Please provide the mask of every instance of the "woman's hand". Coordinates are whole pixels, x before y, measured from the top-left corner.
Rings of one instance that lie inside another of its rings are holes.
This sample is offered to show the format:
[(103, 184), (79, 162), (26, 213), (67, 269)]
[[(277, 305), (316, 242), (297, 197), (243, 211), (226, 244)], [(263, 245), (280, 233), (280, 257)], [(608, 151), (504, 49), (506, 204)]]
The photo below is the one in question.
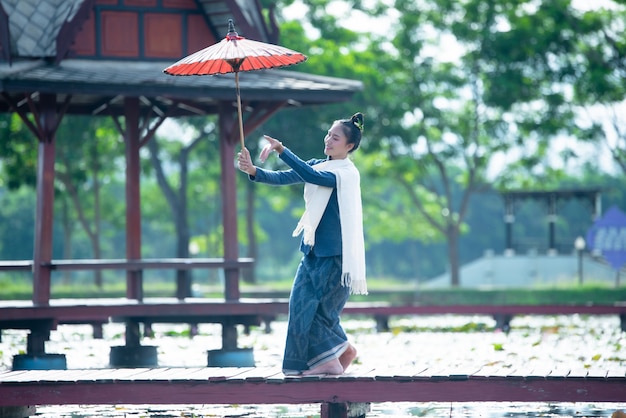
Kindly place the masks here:
[(256, 176), (256, 168), (253, 163), (250, 154), (248, 150), (244, 147), (238, 155), (237, 161), (239, 170), (240, 170), (252, 176)]
[(265, 162), (272, 150), (276, 150), (279, 154), (283, 152), (284, 148), (281, 142), (265, 134), (264, 137), (268, 142), (268, 143), (262, 150), (259, 157), (261, 162)]

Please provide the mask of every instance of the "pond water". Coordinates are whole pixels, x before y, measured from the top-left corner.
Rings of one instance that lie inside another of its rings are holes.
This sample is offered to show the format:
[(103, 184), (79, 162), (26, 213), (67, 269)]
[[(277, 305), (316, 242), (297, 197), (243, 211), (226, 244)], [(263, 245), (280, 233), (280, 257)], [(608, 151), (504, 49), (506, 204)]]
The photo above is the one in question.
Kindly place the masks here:
[[(464, 369), (494, 364), (513, 369), (558, 368), (621, 369), (626, 369), (626, 333), (620, 331), (619, 317), (615, 316), (522, 316), (513, 318), (509, 334), (494, 329), (495, 321), (488, 316), (464, 316), (440, 315), (400, 318), (390, 321), (391, 331), (376, 333), (374, 320), (365, 319), (347, 319), (343, 323), (351, 342), (358, 350), (357, 365), (379, 368), (428, 367), (446, 366)], [(527, 417), (531, 416), (554, 417), (626, 417), (621, 411), (626, 412), (626, 392), (623, 404), (609, 403), (513, 403), (491, 402), (467, 403), (374, 403), (366, 417)], [(145, 405), (39, 406), (35, 416), (52, 418), (129, 417), (319, 417), (320, 404), (302, 405)], [(146, 338), (141, 344), (158, 346), (159, 365), (165, 367), (202, 367), (207, 365), (207, 351), (221, 349), (221, 326), (212, 324), (198, 326), (198, 334), (189, 338), (189, 325), (162, 325), (154, 324), (154, 338)], [(91, 339), (91, 327), (79, 325), (64, 325), (53, 331), (46, 347), (47, 352), (66, 354), (68, 369), (108, 367), (109, 347), (124, 344), (124, 325), (109, 324), (104, 327), (104, 340)], [(271, 367), (281, 365), (286, 324), (283, 320), (272, 323), (272, 332), (268, 334), (261, 328), (253, 328), (249, 334), (240, 333), (239, 346), (253, 348), (257, 367)], [(26, 348), (26, 331), (3, 331), (0, 347), (0, 370), (10, 370), (13, 355), (18, 354)]]

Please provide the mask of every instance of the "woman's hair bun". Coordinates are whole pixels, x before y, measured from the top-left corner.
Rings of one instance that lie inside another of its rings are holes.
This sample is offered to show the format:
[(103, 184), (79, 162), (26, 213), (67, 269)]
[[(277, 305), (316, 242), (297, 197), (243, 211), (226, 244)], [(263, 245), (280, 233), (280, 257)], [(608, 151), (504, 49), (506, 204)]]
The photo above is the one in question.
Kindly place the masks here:
[(362, 113), (358, 112), (351, 117), (351, 122), (362, 132), (364, 128), (364, 117)]

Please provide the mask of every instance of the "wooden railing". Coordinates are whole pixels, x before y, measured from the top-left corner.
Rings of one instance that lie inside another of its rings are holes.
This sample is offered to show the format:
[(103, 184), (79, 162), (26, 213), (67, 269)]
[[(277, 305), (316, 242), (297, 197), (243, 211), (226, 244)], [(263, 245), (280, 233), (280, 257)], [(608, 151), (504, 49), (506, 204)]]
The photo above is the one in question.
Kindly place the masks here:
[[(177, 270), (196, 269), (219, 268), (238, 268), (249, 267), (253, 265), (255, 259), (249, 258), (239, 258), (236, 260), (226, 260), (222, 258), (160, 258), (158, 259), (142, 259), (138, 260), (116, 259), (88, 259), (54, 260), (48, 263), (43, 263), (42, 266), (52, 270), (65, 271), (98, 270), (132, 270), (155, 269), (170, 269)], [(33, 265), (33, 260), (5, 260), (0, 262), (0, 271), (32, 271)]]

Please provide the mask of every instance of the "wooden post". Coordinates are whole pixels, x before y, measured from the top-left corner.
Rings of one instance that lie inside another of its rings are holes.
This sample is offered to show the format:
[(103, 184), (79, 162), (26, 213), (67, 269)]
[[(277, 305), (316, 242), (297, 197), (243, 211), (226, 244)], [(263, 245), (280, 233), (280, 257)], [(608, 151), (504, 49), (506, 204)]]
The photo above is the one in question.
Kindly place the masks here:
[(333, 403), (321, 403), (321, 418), (365, 418), (368, 411), (370, 411), (370, 403), (362, 402), (358, 402), (354, 403), (350, 402), (340, 402), (336, 403), (332, 402)]
[[(221, 181), (223, 223), (224, 255), (224, 259), (228, 261), (236, 261), (238, 258), (238, 246), (237, 223), (236, 171), (234, 161), (236, 152), (235, 148), (237, 141), (233, 140), (232, 129), (230, 129), (233, 120), (232, 113), (228, 107), (223, 104), (220, 108), (219, 116), (220, 132), (220, 146), (221, 168), (222, 175)], [(225, 268), (225, 300), (234, 301), (238, 300), (240, 295), (239, 288), (239, 268)]]
[(34, 251), (33, 260), (33, 304), (38, 305), (48, 305), (50, 299), (51, 271), (49, 267), (42, 266), (42, 264), (51, 262), (52, 256), (54, 189), (55, 135), (57, 125), (56, 102), (56, 96), (51, 94), (42, 94), (40, 100), (40, 112), (36, 117), (39, 130), (38, 135), (39, 146), (38, 151), (37, 182), (37, 199), (35, 219)]
[[(126, 168), (126, 256), (128, 260), (141, 260), (141, 222), (140, 189), (140, 159), (139, 154), (140, 150), (139, 113), (139, 99), (135, 97), (126, 97), (124, 100), (125, 122)], [(140, 270), (133, 271), (129, 270), (127, 274), (127, 298), (143, 301), (142, 274)]]
[[(220, 158), (222, 175), (221, 180), (223, 222), (224, 257), (226, 261), (238, 259), (237, 214), (236, 185), (236, 172), (234, 162), (236, 141), (232, 136), (233, 116), (228, 104), (221, 103), (219, 111)], [(239, 268), (225, 268), (225, 300), (230, 301), (236, 301), (240, 298), (239, 285)], [(235, 325), (222, 323), (222, 349), (227, 350), (233, 350), (237, 348), (237, 330)]]
[[(125, 129), (126, 184), (126, 256), (128, 260), (141, 260), (141, 228), (140, 183), (140, 134), (139, 130), (140, 118), (140, 110), (139, 99), (135, 97), (124, 97)], [(142, 270), (127, 270), (126, 296), (130, 299), (143, 300)], [(140, 346), (141, 333), (139, 323), (132, 321), (127, 321), (125, 325), (125, 335), (126, 351), (130, 352)]]
[(320, 414), (321, 418), (348, 418), (348, 403), (321, 403), (321, 412)]

